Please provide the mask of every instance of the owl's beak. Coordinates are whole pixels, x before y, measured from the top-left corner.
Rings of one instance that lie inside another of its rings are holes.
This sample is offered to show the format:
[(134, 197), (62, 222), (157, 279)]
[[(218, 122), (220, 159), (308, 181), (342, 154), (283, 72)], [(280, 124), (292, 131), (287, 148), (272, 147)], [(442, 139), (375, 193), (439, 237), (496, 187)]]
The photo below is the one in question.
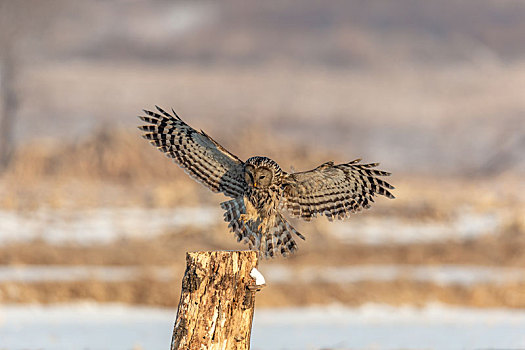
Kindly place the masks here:
[(257, 183), (255, 181), (253, 185), (256, 189), (257, 186)]

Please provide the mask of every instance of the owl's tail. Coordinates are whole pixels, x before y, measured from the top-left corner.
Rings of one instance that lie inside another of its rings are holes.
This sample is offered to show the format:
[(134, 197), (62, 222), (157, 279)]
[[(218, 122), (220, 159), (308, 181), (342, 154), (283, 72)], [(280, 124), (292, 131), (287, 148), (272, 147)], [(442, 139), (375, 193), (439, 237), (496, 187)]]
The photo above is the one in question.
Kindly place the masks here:
[(293, 253), (297, 250), (297, 245), (292, 235), (293, 233), (304, 240), (304, 236), (297, 231), (279, 212), (275, 212), (274, 216), (262, 219), (258, 217), (254, 219), (246, 216), (246, 209), (243, 196), (221, 203), (221, 207), (226, 211), (224, 215), (224, 220), (230, 224), (228, 226), (236, 236), (237, 241), (247, 243), (250, 249), (259, 251), (264, 258), (274, 257), (280, 254), (285, 257)]

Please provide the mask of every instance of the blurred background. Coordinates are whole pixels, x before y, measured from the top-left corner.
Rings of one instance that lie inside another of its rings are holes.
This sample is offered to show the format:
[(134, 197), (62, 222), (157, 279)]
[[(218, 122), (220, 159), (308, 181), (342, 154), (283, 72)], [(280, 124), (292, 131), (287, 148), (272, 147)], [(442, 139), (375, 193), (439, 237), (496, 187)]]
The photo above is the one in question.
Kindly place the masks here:
[(525, 3), (518, 0), (397, 0), (216, 2), (116, 0), (112, 1), (0, 0), (0, 349), (168, 349), (188, 250), (246, 249), (236, 242), (223, 220), (219, 204), (226, 197), (211, 194), (140, 137), (138, 116), (143, 108), (172, 108), (191, 126), (202, 129), (241, 159), (263, 154), (277, 161), (285, 171), (310, 169), (328, 160), (343, 162), (361, 158), (394, 173), (388, 180), (395, 186), (396, 200), (378, 199), (373, 207), (344, 222), (330, 223), (322, 217), (310, 223), (292, 222), (307, 237), (294, 257), (259, 262), (269, 286), (258, 294), (252, 341), (253, 349), (355, 349), (525, 347), (525, 54)]

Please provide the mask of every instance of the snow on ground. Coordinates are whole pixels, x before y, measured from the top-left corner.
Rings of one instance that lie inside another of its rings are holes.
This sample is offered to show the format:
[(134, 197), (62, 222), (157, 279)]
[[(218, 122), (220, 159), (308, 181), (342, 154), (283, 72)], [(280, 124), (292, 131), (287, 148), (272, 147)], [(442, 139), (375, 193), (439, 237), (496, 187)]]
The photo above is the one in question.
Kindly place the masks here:
[(478, 266), (456, 265), (362, 265), (336, 267), (328, 266), (308, 266), (293, 268), (283, 265), (269, 265), (260, 267), (261, 272), (265, 275), (269, 284), (274, 283), (307, 282), (352, 283), (363, 281), (391, 281), (401, 279), (423, 282), (429, 282), (444, 285), (469, 285), (481, 283), (499, 284), (525, 282), (525, 269), (519, 268)]
[(350, 243), (383, 244), (386, 242), (395, 243), (406, 243), (427, 242), (449, 240), (460, 240), (471, 239), (486, 234), (493, 234), (498, 232), (503, 222), (501, 215), (497, 213), (477, 213), (466, 210), (459, 213), (450, 221), (422, 221), (412, 220), (408, 221), (392, 217), (378, 219), (373, 217), (361, 217), (357, 220), (353, 220), (351, 225), (345, 225), (345, 222), (335, 222), (331, 223), (330, 232), (342, 241)]
[[(108, 243), (117, 239), (127, 237), (150, 237), (190, 226), (205, 228), (222, 221), (223, 212), (217, 207), (180, 207), (176, 208), (147, 209), (143, 208), (103, 208), (73, 211), (54, 209), (42, 209), (32, 212), (0, 211), (0, 242), (33, 240), (37, 238), (56, 244), (67, 242), (86, 244), (93, 243)], [(451, 222), (443, 221), (417, 222), (388, 217), (357, 216), (350, 222), (334, 222), (326, 226), (327, 231), (343, 242), (373, 244), (389, 242), (394, 243), (428, 242), (449, 239), (460, 240), (498, 232), (503, 222), (501, 215), (497, 213), (476, 213), (466, 210), (459, 212)]]
[[(470, 285), (478, 283), (500, 284), (525, 282), (525, 269), (521, 268), (456, 265), (437, 265), (433, 266), (415, 265), (363, 265), (336, 267), (326, 266), (306, 266), (293, 268), (285, 265), (268, 265), (259, 267), (268, 284), (299, 282), (355, 283), (361, 281), (391, 281), (401, 279), (423, 282), (429, 282), (444, 285)], [(176, 270), (165, 266), (150, 266), (146, 268), (138, 266), (81, 266), (11, 265), (9, 266), (0, 266), (0, 282), (25, 282), (23, 283), (56, 281), (79, 281), (92, 279), (102, 281), (114, 282), (135, 280), (144, 275), (165, 281), (172, 281), (180, 278)]]
[(168, 267), (154, 266), (143, 267), (135, 266), (107, 266), (85, 265), (52, 266), (46, 265), (0, 265), (0, 282), (22, 282), (26, 283), (37, 282), (54, 282), (73, 281), (94, 280), (110, 282), (116, 282), (131, 281), (145, 275), (151, 278), (168, 281), (173, 280), (177, 277), (174, 270)]
[(137, 238), (145, 236), (159, 235), (175, 229), (180, 229), (188, 226), (207, 227), (223, 219), (220, 208), (210, 207), (185, 207), (174, 209), (116, 208), (103, 208), (71, 211), (65, 210), (42, 209), (32, 212), (0, 211), (0, 242), (17, 241), (25, 241), (38, 238), (48, 242), (57, 244), (68, 242), (84, 244), (95, 243), (109, 243), (117, 239), (126, 237)]
[[(335, 305), (322, 307), (271, 309), (256, 309), (252, 335), (252, 349), (259, 350), (272, 349), (318, 349), (322, 348), (353, 349), (432, 349), (525, 348), (525, 311), (498, 309), (478, 309), (449, 307), (441, 304), (430, 304), (424, 308), (398, 307), (376, 304), (369, 304), (356, 308), (349, 308)], [(174, 309), (136, 307), (114, 304), (81, 303), (49, 306), (29, 305), (0, 305), (0, 349), (114, 349), (169, 349), (175, 313)]]

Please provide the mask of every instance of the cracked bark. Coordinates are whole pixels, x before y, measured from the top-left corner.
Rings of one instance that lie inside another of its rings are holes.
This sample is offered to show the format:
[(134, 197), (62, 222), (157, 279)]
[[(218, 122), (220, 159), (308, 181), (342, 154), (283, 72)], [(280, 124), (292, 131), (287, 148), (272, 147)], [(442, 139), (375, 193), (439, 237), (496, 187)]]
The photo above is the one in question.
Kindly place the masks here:
[(248, 288), (256, 283), (250, 275), (253, 268), (257, 266), (257, 253), (253, 251), (215, 251), (211, 252), (191, 252), (186, 255), (187, 266), (182, 282), (182, 290), (174, 328), (171, 346), (171, 350), (186, 349), (249, 349), (255, 299), (253, 291)]

